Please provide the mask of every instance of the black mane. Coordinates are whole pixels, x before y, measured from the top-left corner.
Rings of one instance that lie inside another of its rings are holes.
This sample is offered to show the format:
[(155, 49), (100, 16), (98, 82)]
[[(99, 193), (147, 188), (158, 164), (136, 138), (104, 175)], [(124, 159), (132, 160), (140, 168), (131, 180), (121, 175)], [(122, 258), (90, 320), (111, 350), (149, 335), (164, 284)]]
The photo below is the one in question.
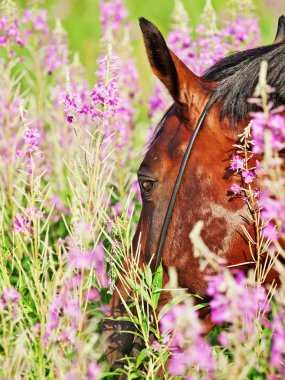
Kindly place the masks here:
[(207, 80), (218, 82), (213, 101), (221, 99), (221, 107), (220, 114), (221, 120), (228, 116), (233, 122), (233, 127), (240, 121), (248, 118), (250, 112), (255, 111), (256, 107), (248, 102), (248, 98), (252, 97), (257, 86), (261, 62), (265, 60), (268, 64), (267, 84), (276, 89), (275, 93), (270, 98), (274, 102), (274, 106), (285, 105), (285, 42), (275, 44), (235, 53), (219, 61), (206, 71), (202, 77)]

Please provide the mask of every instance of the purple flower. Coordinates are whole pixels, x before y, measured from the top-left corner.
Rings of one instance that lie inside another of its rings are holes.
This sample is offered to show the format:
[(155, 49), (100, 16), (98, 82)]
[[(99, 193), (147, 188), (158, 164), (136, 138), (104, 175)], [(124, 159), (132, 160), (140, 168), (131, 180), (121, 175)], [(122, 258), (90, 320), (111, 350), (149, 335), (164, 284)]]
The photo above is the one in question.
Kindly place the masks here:
[(149, 113), (148, 115), (150, 118), (153, 117), (156, 112), (162, 112), (165, 108), (165, 101), (166, 99), (165, 94), (163, 91), (163, 89), (160, 83), (156, 82), (154, 89), (154, 92), (150, 95), (149, 100)]
[(82, 281), (82, 275), (80, 274), (75, 274), (77, 275), (73, 275), (66, 280), (65, 285), (66, 285), (68, 289), (72, 289), (80, 286), (80, 285)]
[(268, 191), (264, 191), (260, 194), (259, 203), (261, 210), (261, 216), (267, 223), (263, 230), (264, 237), (265, 236), (273, 241), (277, 241), (285, 232), (285, 198), (277, 199), (273, 199)]
[(245, 183), (248, 184), (252, 182), (253, 182), (256, 177), (255, 173), (252, 171), (244, 171), (242, 172), (242, 176), (243, 178)]
[(53, 33), (52, 37), (49, 43), (46, 47), (46, 54), (44, 63), (48, 74), (52, 74), (55, 70), (69, 63), (69, 53), (67, 43), (66, 36), (61, 26), (57, 24), (56, 29)]
[(172, 376), (180, 376), (188, 373), (192, 369), (195, 374), (198, 370), (201, 371), (206, 372), (208, 376), (206, 377), (209, 379), (214, 379), (214, 372), (215, 368), (209, 344), (201, 339), (197, 339), (194, 345), (182, 352), (177, 352), (171, 356), (170, 363), (168, 369)]
[(96, 362), (91, 362), (90, 364), (89, 362), (87, 374), (88, 380), (97, 380), (100, 376), (102, 372), (100, 368)]
[(258, 316), (260, 311), (265, 314), (269, 312), (270, 308), (268, 304), (266, 290), (262, 287), (254, 287), (247, 284), (247, 280), (243, 272), (239, 271), (236, 271), (234, 276), (221, 273), (209, 278), (207, 292), (211, 299), (210, 303), (211, 311), (211, 320), (216, 323), (221, 324), (225, 323), (238, 324), (241, 326), (240, 333), (240, 343), (244, 342), (244, 340), (256, 331), (256, 326), (255, 321)]
[(102, 244), (98, 244), (96, 248), (96, 253), (95, 257), (96, 263), (96, 272), (99, 283), (102, 288), (108, 288), (110, 284), (110, 280), (106, 270), (105, 257), (105, 252), (104, 248)]
[(268, 119), (264, 113), (260, 112), (261, 113), (254, 113), (253, 115), (254, 117), (252, 123), (252, 133), (254, 142), (253, 151), (256, 153), (263, 153), (265, 148), (265, 136), (269, 133), (270, 138), (269, 142), (273, 152), (277, 152), (285, 147), (285, 119), (280, 114), (276, 113), (271, 113)]
[(48, 307), (48, 311), (47, 320), (44, 338), (44, 344), (47, 345), (51, 343), (52, 339), (61, 341), (65, 343), (71, 344), (75, 343), (76, 331), (79, 325), (82, 321), (83, 316), (80, 309), (79, 300), (74, 296), (70, 290), (64, 289), (61, 293), (56, 296)]
[(231, 189), (234, 194), (239, 195), (241, 193), (242, 189), (240, 186), (235, 183), (234, 182), (231, 186)]
[[(167, 349), (171, 352), (169, 367), (170, 374), (174, 376), (184, 376), (198, 368), (208, 373), (209, 378), (213, 378), (214, 368), (214, 364), (209, 344), (203, 340), (200, 334), (202, 333), (202, 327), (198, 319), (198, 315), (191, 305), (177, 305), (161, 318), (160, 327), (162, 333), (169, 341)], [(168, 337), (171, 333), (171, 338)]]
[(69, 264), (72, 268), (77, 269), (91, 269), (94, 267), (95, 263), (95, 251), (93, 250), (87, 250), (83, 251), (77, 248), (72, 248), (69, 250), (68, 261)]
[(122, 21), (126, 19), (128, 15), (128, 13), (123, 4), (121, 0), (114, 0), (110, 1), (104, 0), (100, 0), (100, 6), (101, 12), (100, 19), (103, 29), (103, 36), (108, 39), (108, 33), (112, 34), (116, 32)]
[(270, 359), (270, 363), (279, 373), (283, 375), (282, 378), (285, 376), (285, 332), (284, 309), (282, 314), (279, 312), (274, 318), (272, 324), (273, 334), (272, 339), (272, 343)]
[(96, 301), (100, 299), (100, 292), (95, 288), (89, 288), (84, 294), (84, 300), (88, 302), (92, 302)]
[(8, 311), (14, 321), (16, 319), (19, 313), (19, 302), (20, 296), (18, 292), (12, 287), (8, 287), (10, 288), (4, 288), (2, 292), (2, 296), (0, 298), (0, 313), (3, 313), (4, 311)]
[(20, 297), (19, 293), (12, 287), (8, 288), (4, 288), (3, 291), (3, 296), (4, 300), (8, 303), (10, 302), (15, 303), (17, 303)]
[(58, 335), (57, 339), (60, 343), (61, 342), (69, 344), (74, 344), (76, 340), (76, 334), (73, 328), (69, 327), (62, 329)]
[(33, 227), (32, 229), (31, 224), (34, 218), (38, 218), (40, 219), (44, 217), (44, 213), (37, 208), (39, 207), (34, 206), (31, 208), (26, 208), (25, 213), (21, 213), (15, 216), (14, 222), (14, 226), (15, 230), (17, 233), (26, 234), (33, 234), (34, 232)]
[(39, 10), (38, 13), (34, 19), (33, 22), (34, 27), (36, 31), (39, 31), (45, 33), (43, 34), (47, 34), (49, 30), (49, 28), (47, 24), (47, 11), (45, 10)]
[(244, 169), (245, 167), (245, 159), (238, 155), (234, 155), (232, 158), (230, 166), (232, 170), (236, 171), (237, 172)]
[(14, 221), (14, 227), (16, 232), (18, 233), (27, 234), (33, 234), (33, 228), (29, 225), (31, 224), (31, 220), (22, 213), (17, 215), (16, 214)]
[(118, 104), (119, 99), (118, 98), (118, 93), (117, 82), (115, 78), (114, 79), (109, 81), (107, 85), (101, 82), (98, 82), (94, 87), (92, 91), (91, 96), (92, 102), (94, 106), (100, 105), (102, 107), (108, 107), (111, 117), (115, 114)]

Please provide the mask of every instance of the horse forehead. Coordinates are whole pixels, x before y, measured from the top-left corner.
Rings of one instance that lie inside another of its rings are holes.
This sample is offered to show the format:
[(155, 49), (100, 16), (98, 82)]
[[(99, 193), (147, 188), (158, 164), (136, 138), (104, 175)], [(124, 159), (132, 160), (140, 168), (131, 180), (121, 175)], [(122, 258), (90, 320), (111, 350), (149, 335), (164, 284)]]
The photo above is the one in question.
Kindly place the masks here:
[(185, 134), (186, 136), (186, 129), (177, 115), (174, 113), (166, 117), (166, 119), (162, 127), (162, 130), (158, 137), (151, 146), (146, 155), (144, 162), (149, 160), (154, 161), (172, 159), (176, 158), (179, 153), (183, 154), (186, 148), (187, 144)]

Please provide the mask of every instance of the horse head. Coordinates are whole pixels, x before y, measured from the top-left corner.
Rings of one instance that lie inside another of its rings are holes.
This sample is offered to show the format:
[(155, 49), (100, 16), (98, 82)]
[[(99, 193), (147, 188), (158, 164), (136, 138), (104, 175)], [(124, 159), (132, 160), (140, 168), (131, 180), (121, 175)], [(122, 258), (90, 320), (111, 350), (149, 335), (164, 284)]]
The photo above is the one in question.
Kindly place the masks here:
[[(152, 71), (166, 88), (173, 99), (173, 103), (164, 116), (154, 134), (146, 154), (138, 170), (138, 177), (142, 198), (142, 211), (133, 243), (133, 251), (140, 247), (140, 264), (151, 263), (154, 270), (162, 230), (173, 190), (180, 171), (183, 158), (194, 130), (206, 107), (207, 111), (187, 162), (169, 222), (162, 251), (163, 283), (168, 282), (168, 267), (176, 267), (179, 286), (186, 288), (192, 293), (197, 293), (206, 298), (207, 273), (200, 270), (199, 260), (195, 257), (189, 235), (198, 220), (203, 220), (202, 238), (212, 252), (224, 259), (228, 266), (238, 266), (247, 270), (252, 260), (247, 240), (242, 232), (242, 225), (246, 225), (250, 234), (255, 235), (254, 229), (247, 220), (245, 203), (239, 197), (234, 197), (230, 190), (234, 172), (230, 167), (230, 162), (238, 136), (250, 121), (250, 113), (255, 107), (246, 101), (253, 93), (257, 82), (261, 60), (267, 60), (270, 68), (268, 80), (270, 85), (278, 85), (275, 101), (276, 105), (285, 103), (285, 79), (280, 80), (280, 74), (285, 71), (279, 57), (285, 57), (285, 19), (282, 15), (279, 20), (276, 38), (272, 45), (234, 54), (218, 62), (201, 77), (192, 72), (168, 47), (160, 31), (150, 22), (141, 17), (140, 23), (147, 55)], [(119, 331), (131, 328), (128, 323), (109, 323), (107, 358), (112, 362), (130, 351), (132, 339)], [(119, 280), (110, 304), (112, 317), (121, 316), (125, 312), (120, 297), (127, 299), (128, 294)], [(162, 292), (159, 308), (170, 298), (168, 292)], [(276, 275), (271, 272), (269, 280)]]

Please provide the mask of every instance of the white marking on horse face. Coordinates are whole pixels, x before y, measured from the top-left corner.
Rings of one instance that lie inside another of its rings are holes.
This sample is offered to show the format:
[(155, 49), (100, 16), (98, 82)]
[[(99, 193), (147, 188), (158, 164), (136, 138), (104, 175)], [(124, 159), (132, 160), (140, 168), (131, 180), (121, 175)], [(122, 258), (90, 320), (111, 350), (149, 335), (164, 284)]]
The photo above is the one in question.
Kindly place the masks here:
[[(237, 236), (237, 233), (242, 231), (240, 227), (243, 222), (242, 216), (246, 217), (245, 216), (245, 207), (236, 211), (232, 211), (226, 208), (219, 204), (211, 204), (208, 209), (204, 210), (205, 213), (211, 214), (210, 218), (209, 216), (206, 224), (211, 225), (211, 220), (218, 218), (223, 218), (227, 226), (227, 232), (228, 232), (225, 236), (221, 237), (224, 243), (224, 247), (223, 251), (228, 250), (234, 243), (234, 237)], [(217, 252), (218, 254), (222, 252)]]

